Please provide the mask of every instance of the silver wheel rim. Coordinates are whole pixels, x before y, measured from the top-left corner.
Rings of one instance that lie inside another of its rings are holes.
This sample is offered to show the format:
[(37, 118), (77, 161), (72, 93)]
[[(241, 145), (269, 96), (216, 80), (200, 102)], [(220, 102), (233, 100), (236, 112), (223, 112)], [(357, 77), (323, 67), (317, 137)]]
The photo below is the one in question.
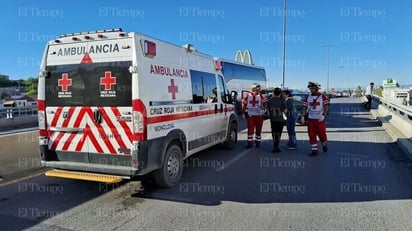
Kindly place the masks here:
[(168, 165), (167, 169), (168, 173), (171, 178), (176, 178), (179, 173), (180, 167), (180, 162), (177, 154), (172, 154), (168, 159), (167, 165)]
[(235, 143), (236, 139), (236, 132), (233, 128), (233, 130), (231, 130), (230, 137), (230, 139), (232, 143)]

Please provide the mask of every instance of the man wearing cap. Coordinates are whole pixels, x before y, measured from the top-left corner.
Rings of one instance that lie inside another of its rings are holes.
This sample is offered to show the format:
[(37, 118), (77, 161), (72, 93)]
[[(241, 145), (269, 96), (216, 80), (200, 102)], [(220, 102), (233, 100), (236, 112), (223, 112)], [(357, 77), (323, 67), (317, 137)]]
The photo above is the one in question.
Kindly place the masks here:
[(310, 144), (311, 144), (311, 152), (310, 156), (314, 156), (318, 155), (317, 136), (322, 144), (323, 153), (328, 151), (327, 140), (325, 119), (328, 113), (330, 103), (328, 98), (325, 94), (319, 93), (320, 85), (315, 82), (309, 82), (308, 87), (311, 93), (304, 99), (302, 103), (303, 107), (303, 115), (308, 117), (307, 126)]
[[(242, 100), (242, 107), (243, 111), (247, 111), (248, 115), (247, 119), (248, 133), (247, 144), (246, 148), (252, 148), (254, 140), (257, 148), (261, 147), (260, 146), (261, 140), (261, 132), (263, 123), (263, 119), (262, 110), (266, 104), (265, 96), (260, 93), (261, 86), (257, 84), (252, 84), (252, 92), (248, 93)], [(253, 136), (255, 132), (255, 141)]]

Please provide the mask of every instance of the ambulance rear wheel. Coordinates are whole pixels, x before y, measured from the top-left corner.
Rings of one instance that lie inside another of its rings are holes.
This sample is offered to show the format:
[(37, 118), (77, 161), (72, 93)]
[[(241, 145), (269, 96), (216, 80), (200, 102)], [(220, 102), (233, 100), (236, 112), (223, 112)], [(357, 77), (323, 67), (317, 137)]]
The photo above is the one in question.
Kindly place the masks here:
[(165, 156), (162, 167), (154, 172), (154, 178), (157, 185), (161, 187), (172, 187), (178, 184), (182, 178), (183, 164), (183, 155), (181, 150), (178, 145), (173, 144), (168, 147)]
[(224, 145), (224, 148), (227, 149), (231, 150), (231, 149), (235, 148), (237, 141), (237, 125), (235, 123), (231, 123), (229, 127), (228, 134), (226, 140), (223, 145)]

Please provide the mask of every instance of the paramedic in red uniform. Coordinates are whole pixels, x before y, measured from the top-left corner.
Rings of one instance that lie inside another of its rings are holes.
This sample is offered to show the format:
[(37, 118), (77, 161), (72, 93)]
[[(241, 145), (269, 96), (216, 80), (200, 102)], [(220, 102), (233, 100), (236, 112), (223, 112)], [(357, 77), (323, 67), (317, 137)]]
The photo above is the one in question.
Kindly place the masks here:
[(308, 87), (311, 93), (304, 99), (302, 103), (303, 107), (303, 113), (308, 119), (307, 126), (310, 144), (311, 144), (311, 152), (310, 156), (314, 156), (318, 155), (317, 135), (322, 145), (323, 153), (328, 151), (326, 130), (325, 119), (328, 113), (330, 103), (328, 98), (325, 94), (319, 93), (320, 85), (315, 82), (309, 82)]
[(258, 149), (260, 147), (261, 139), (261, 133), (263, 122), (263, 117), (262, 113), (263, 108), (266, 103), (266, 100), (264, 95), (260, 93), (260, 85), (256, 84), (252, 84), (252, 92), (248, 93), (242, 100), (242, 105), (243, 111), (247, 111), (247, 119), (248, 133), (247, 144), (246, 148), (250, 149), (253, 147), (253, 143), (254, 139), (253, 136), (255, 133), (255, 144)]

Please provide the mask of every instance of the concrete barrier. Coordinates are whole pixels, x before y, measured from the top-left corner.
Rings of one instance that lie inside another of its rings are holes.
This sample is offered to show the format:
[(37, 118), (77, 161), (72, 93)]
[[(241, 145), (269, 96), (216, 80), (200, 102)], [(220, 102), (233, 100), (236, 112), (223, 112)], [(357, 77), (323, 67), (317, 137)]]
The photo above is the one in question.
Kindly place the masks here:
[(11, 180), (23, 172), (36, 170), (41, 168), (39, 153), (38, 148), (38, 131), (32, 131), (30, 132), (24, 132), (6, 135), (2, 135), (0, 138), (0, 145), (1, 149), (0, 154), (0, 177), (4, 180)]
[(403, 152), (412, 160), (412, 123), (401, 116), (395, 111), (391, 110), (380, 103), (378, 107), (379, 108), (371, 110), (372, 115), (382, 123), (382, 126), (391, 137), (394, 142), (396, 142)]
[(36, 115), (32, 115), (28, 116), (15, 116), (11, 118), (4, 118), (0, 119), (0, 130), (9, 129), (23, 128), (28, 127), (37, 126), (38, 122), (38, 116)]

